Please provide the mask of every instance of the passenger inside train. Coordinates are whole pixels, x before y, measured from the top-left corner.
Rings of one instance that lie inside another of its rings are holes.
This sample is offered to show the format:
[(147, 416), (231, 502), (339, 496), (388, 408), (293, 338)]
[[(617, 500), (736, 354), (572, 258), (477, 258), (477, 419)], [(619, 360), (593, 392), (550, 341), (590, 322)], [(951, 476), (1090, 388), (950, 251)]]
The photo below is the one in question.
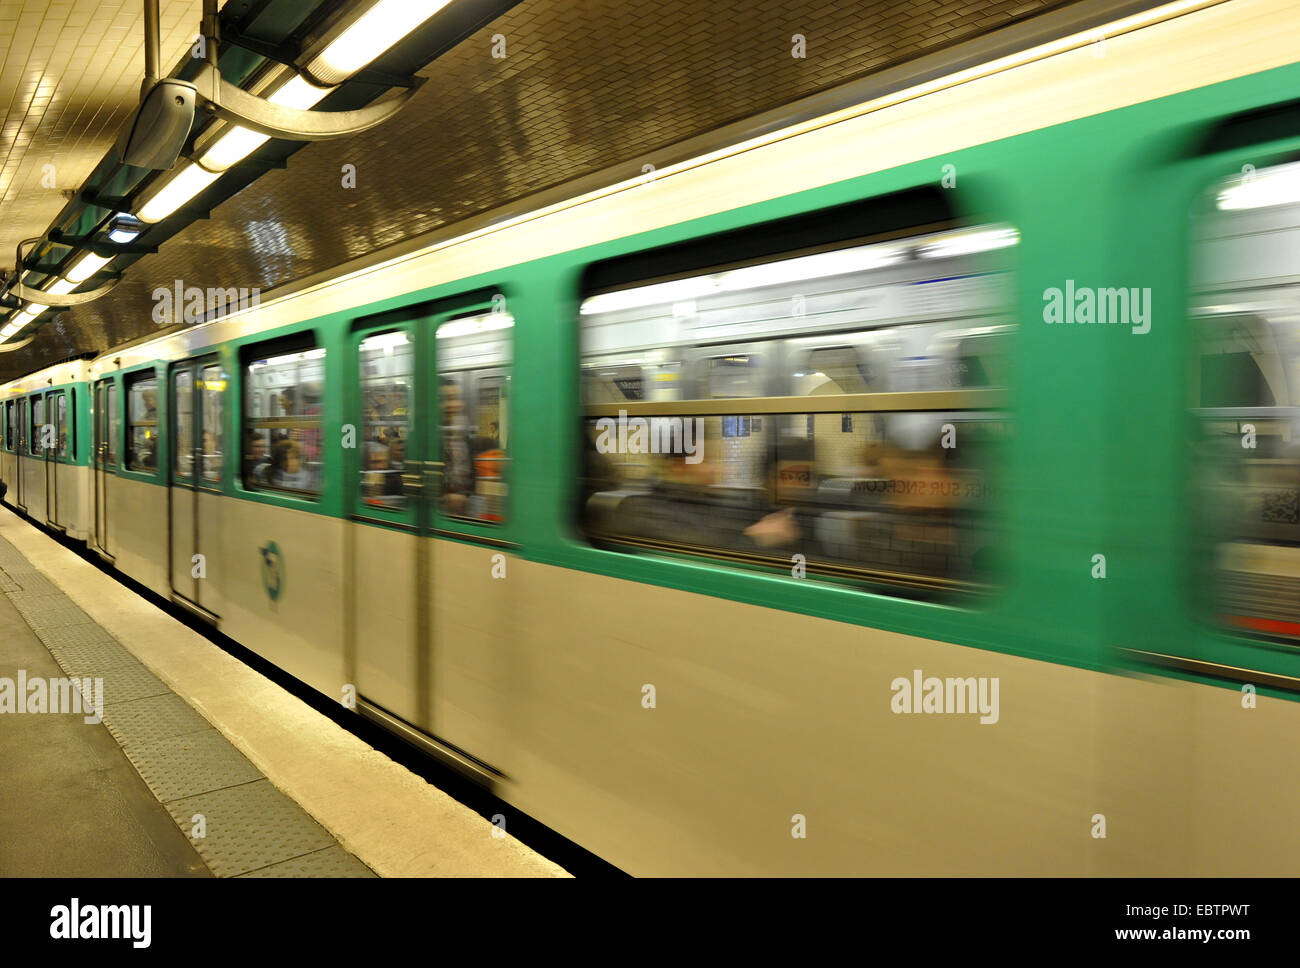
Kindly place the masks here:
[(244, 454), (243, 463), (245, 480), (264, 481), (265, 470), (269, 461), (267, 442), (263, 434), (251, 429), (245, 432)]
[(440, 388), (442, 419), (441, 435), (442, 443), (442, 486), (441, 493), (443, 507), (447, 514), (464, 515), (469, 511), (475, 485), (475, 466), (472, 457), (474, 451), (470, 435), (463, 422), (464, 407), (460, 387), (450, 380), (444, 379)]
[(302, 451), (296, 440), (284, 439), (276, 442), (272, 449), (270, 464), (266, 477), (267, 483), (273, 486), (295, 490), (310, 491), (317, 489), (317, 481), (313, 471), (305, 467), (302, 460)]
[[(668, 414), (682, 414), (687, 401), (735, 400), (733, 413), (680, 417), (699, 422), (704, 437), (703, 460), (693, 464), (681, 454), (638, 453), (631, 445), (600, 454), (593, 420), (589, 419), (580, 517), (588, 537), (606, 546), (684, 551), (788, 569), (795, 554), (833, 576), (936, 590), (977, 590), (987, 583), (986, 468), (999, 467), (990, 450), (1007, 425), (999, 414), (961, 405), (974, 391), (1002, 386), (1009, 301), (1004, 253), (1019, 238), (1010, 228), (982, 226), (829, 252), (593, 295), (581, 307), (585, 342), (602, 348), (584, 360), (587, 405), (622, 420), (630, 412), (652, 426)], [(773, 397), (807, 399), (806, 411), (772, 413), (765, 401)], [(875, 409), (885, 395), (912, 398), (909, 409)]]

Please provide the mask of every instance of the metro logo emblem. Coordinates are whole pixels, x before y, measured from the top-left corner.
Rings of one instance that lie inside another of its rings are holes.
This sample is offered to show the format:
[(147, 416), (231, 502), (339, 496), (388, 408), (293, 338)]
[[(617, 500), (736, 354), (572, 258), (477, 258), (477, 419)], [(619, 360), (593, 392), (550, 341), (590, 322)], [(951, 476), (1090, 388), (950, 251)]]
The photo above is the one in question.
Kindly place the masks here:
[(272, 602), (277, 601), (282, 592), (284, 580), (283, 575), (284, 568), (281, 553), (276, 543), (272, 541), (259, 549), (261, 557), (261, 573), (264, 589)]

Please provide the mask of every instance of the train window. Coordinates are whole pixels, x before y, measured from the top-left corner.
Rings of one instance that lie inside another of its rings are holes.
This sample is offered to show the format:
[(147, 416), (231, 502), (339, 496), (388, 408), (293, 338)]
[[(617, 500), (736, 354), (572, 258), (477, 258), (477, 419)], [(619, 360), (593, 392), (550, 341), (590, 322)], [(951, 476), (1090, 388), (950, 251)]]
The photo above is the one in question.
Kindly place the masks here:
[(127, 422), (126, 466), (128, 470), (150, 473), (155, 472), (158, 466), (158, 449), (160, 445), (157, 402), (158, 379), (152, 372), (128, 379), (126, 388)]
[(440, 430), (442, 471), (439, 509), (448, 516), (498, 524), (505, 521), (507, 499), (510, 377), (513, 317), (503, 310), (451, 318), (440, 324), (436, 332), (439, 381)]
[(117, 453), (116, 449), (121, 429), (121, 416), (117, 403), (117, 386), (115, 382), (110, 382), (107, 389), (107, 395), (108, 439), (106, 443), (105, 461), (108, 466), (116, 468), (117, 460)]
[(35, 395), (31, 399), (30, 453), (34, 455), (44, 454), (47, 447), (47, 434), (45, 428), (46, 401), (43, 395)]
[(71, 430), (69, 424), (67, 393), (63, 391), (58, 391), (52, 394), (54, 424), (57, 435), (57, 454), (59, 459), (65, 461), (70, 457), (72, 447)]
[(193, 375), (190, 369), (186, 368), (175, 371), (173, 375), (173, 397), (172, 406), (174, 425), (174, 477), (179, 480), (191, 480), (193, 471), (194, 453)]
[(225, 375), (218, 363), (202, 366), (198, 385), (201, 414), (201, 475), (204, 483), (215, 483), (220, 481), (223, 456), (223, 396), (226, 385)]
[(1266, 168), (1216, 184), (1203, 197), (1193, 220), (1192, 284), (1193, 330), (1197, 337), (1188, 392), (1197, 430), (1192, 442), (1199, 546), (1198, 571), (1211, 612), (1205, 618), (1234, 630), (1294, 644), (1300, 636), (1300, 161)]
[(15, 417), (15, 413), (13, 401), (5, 401), (5, 446), (7, 450), (12, 451), (16, 450), (16, 429), (14, 421)]
[(294, 351), (273, 351), (269, 355), (250, 358), (245, 365), (245, 421), (244, 484), (248, 489), (280, 491), (303, 497), (314, 497), (320, 494), (322, 461), (321, 417), (325, 351), (322, 347)]
[(592, 542), (616, 549), (698, 554), (742, 564), (789, 568), (792, 555), (803, 554), (809, 574), (868, 582), (908, 595), (980, 590), (989, 584), (988, 560), (997, 537), (989, 516), (990, 473), (1002, 465), (999, 451), (1011, 428), (1001, 407), (1006, 337), (1012, 330), (1009, 250), (1019, 242), (1015, 229), (1004, 225), (981, 225), (858, 244), (591, 295), (580, 306), (585, 417), (580, 519)]
[(110, 427), (117, 427), (115, 410), (116, 402), (115, 385), (111, 380), (101, 380), (95, 384), (92, 400), (95, 408), (93, 418), (94, 445), (92, 455), (94, 462), (106, 469), (116, 467), (116, 447)]
[(407, 332), (391, 331), (366, 337), (359, 346), (363, 438), (360, 474), (361, 501), (368, 506), (398, 509), (406, 507), (402, 481), (411, 427), (413, 364), (413, 347)]

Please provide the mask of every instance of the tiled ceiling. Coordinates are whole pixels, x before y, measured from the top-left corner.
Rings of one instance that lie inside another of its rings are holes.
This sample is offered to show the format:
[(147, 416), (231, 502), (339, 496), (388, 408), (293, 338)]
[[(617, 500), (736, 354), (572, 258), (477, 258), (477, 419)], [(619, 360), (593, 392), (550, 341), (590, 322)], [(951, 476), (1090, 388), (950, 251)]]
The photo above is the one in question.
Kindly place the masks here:
[[(539, 191), (626, 162), (654, 161), (654, 151), (819, 91), (1072, 2), (1068, 0), (917, 0), (824, 3), (819, 0), (663, 0), (648, 5), (623, 0), (525, 0), (421, 71), (430, 80), (396, 120), (353, 140), (313, 143), (291, 157), (287, 169), (270, 172), (134, 266), (113, 293), (91, 304), (60, 312), (29, 347), (0, 357), (0, 378), (7, 379), (78, 351), (105, 349), (152, 331), (150, 293), (158, 286), (259, 287), (263, 292)], [(112, 125), (101, 115), (123, 118), (141, 74), (135, 1), (43, 3), (0, 0), (0, 29), (10, 49), (24, 48), (22, 69), (4, 68), (3, 83), (26, 93), (9, 97), (2, 150), (22, 158), (4, 202), (5, 237), (40, 234), (63, 199), (42, 200), (38, 164), (51, 157), (68, 174), (59, 183), (70, 185), (97, 160)], [(107, 48), (129, 50), (133, 59), (104, 59), (118, 68), (112, 81), (76, 59), (81, 40), (59, 40), (66, 31), (94, 39), (112, 29)], [(180, 37), (196, 23), (198, 2), (164, 3), (169, 50), (162, 64), (174, 63)], [(36, 91), (51, 89), (60, 110), (26, 129), (42, 150), (15, 144)], [(356, 188), (340, 190), (342, 165), (356, 165)], [(794, 34), (805, 37), (806, 57), (792, 57)], [(8, 228), (20, 205), (26, 229)]]
[[(66, 203), (65, 191), (75, 191), (105, 154), (137, 101), (144, 72), (142, 4), (139, 0), (0, 0), (0, 97), (4, 106), (3, 126), (0, 130), (0, 264), (9, 265), (18, 240), (41, 236)], [(192, 42), (198, 30), (203, 0), (163, 0), (159, 11), (162, 64), (171, 66)]]

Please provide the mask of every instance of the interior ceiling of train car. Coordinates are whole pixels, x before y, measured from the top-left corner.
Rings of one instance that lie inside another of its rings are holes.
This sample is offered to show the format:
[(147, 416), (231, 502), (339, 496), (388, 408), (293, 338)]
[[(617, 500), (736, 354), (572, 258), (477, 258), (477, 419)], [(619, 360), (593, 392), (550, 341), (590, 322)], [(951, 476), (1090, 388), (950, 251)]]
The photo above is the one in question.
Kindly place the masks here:
[[(324, 108), (359, 108), (415, 75), (426, 81), (397, 116), (365, 134), (307, 143), (273, 139), (248, 155), (209, 189), (148, 230), (112, 269), (126, 268), (120, 284), (98, 300), (38, 316), (31, 344), (0, 356), (0, 380), (80, 352), (101, 351), (158, 331), (152, 295), (159, 287), (256, 288), (263, 294), (546, 190), (590, 181), (623, 165), (662, 164), (672, 150), (717, 129), (974, 41), (1064, 16), (1060, 31), (1157, 4), (1118, 0), (908, 0), (896, 3), (759, 0), (710, 3), (670, 0), (644, 6), (623, 0), (452, 0), (440, 14), (338, 88)], [(0, 141), (0, 252), (11, 254), (22, 239), (100, 239), (116, 210), (149, 173), (137, 168), (125, 183), (114, 141), (138, 102), (145, 64), (140, 0), (0, 0), (0, 89), (7, 106)], [(371, 6), (374, 0), (228, 0), (221, 7), (220, 69), (228, 81), (250, 86), (273, 60), (299, 62), (312, 31)], [(203, 0), (161, 0), (161, 75), (184, 76), (200, 24)], [(51, 266), (76, 249), (44, 245)], [(355, 187), (343, 187), (346, 165), (355, 166)]]

